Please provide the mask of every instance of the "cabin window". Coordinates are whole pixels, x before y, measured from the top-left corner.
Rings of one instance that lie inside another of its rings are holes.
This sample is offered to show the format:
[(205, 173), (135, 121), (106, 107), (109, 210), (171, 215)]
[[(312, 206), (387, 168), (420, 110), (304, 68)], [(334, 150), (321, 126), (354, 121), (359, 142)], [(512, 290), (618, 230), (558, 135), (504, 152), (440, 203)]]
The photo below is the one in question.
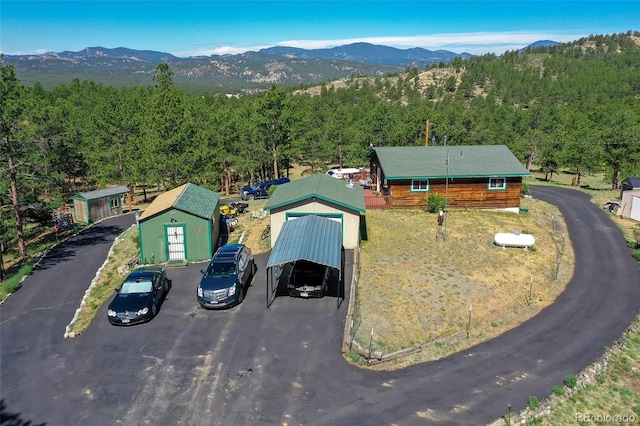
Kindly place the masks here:
[(489, 184), (488, 189), (491, 190), (497, 190), (506, 189), (506, 178), (490, 178), (489, 180)]
[(411, 191), (414, 192), (428, 192), (429, 190), (429, 180), (427, 179), (423, 179), (421, 180), (412, 180), (411, 183)]
[(112, 198), (109, 200), (109, 204), (111, 209), (116, 209), (120, 207), (120, 198), (118, 197), (114, 198)]

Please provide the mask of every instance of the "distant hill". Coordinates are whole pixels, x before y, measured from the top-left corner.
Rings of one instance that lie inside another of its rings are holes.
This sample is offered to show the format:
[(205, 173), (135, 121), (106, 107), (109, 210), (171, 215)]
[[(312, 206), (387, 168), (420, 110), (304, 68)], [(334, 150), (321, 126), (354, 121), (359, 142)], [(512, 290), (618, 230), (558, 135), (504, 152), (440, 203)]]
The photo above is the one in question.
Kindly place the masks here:
[(153, 85), (152, 76), (158, 63), (168, 63), (174, 75), (174, 83), (185, 91), (198, 92), (250, 92), (263, 90), (273, 84), (294, 86), (299, 85), (316, 85), (322, 82), (359, 76), (380, 76), (402, 72), (409, 67), (423, 68), (427, 66), (449, 61), (456, 57), (467, 58), (473, 55), (466, 53), (456, 53), (444, 50), (432, 51), (420, 48), (402, 49), (365, 43), (355, 43), (327, 49), (305, 49), (290, 47), (271, 47), (255, 52), (247, 52), (235, 55), (217, 55), (182, 58), (163, 52), (134, 50), (123, 47), (113, 48), (89, 47), (77, 52), (66, 51), (57, 53), (51, 52), (39, 55), (5, 55), (2, 63), (14, 65), (15, 71), (22, 84), (32, 85), (38, 82), (46, 88), (69, 83), (74, 79), (89, 80), (108, 86), (121, 87)]
[(456, 57), (468, 58), (473, 55), (466, 53), (459, 54), (444, 50), (431, 51), (423, 48), (400, 49), (366, 43), (355, 43), (332, 48), (311, 50), (289, 47), (272, 47), (260, 50), (261, 53), (281, 57), (293, 56), (305, 59), (314, 59), (341, 60), (379, 64), (421, 67), (441, 62), (447, 62)]
[(544, 47), (555, 46), (559, 44), (559, 43), (554, 41), (548, 40), (541, 40), (533, 43), (521, 49), (519, 49), (520, 54), (521, 53), (528, 49), (532, 49), (540, 47)]
[(65, 51), (58, 53), (48, 53), (44, 55), (54, 58), (74, 60), (81, 60), (87, 58), (96, 58), (129, 59), (134, 61), (158, 63), (177, 60), (180, 59), (168, 53), (145, 50), (137, 50), (121, 47), (112, 49), (108, 49), (103, 47), (88, 47), (78, 52)]
[(14, 65), (16, 73), (22, 84), (32, 85), (38, 82), (46, 88), (68, 83), (74, 79), (89, 80), (105, 85), (119, 87), (153, 84), (152, 76), (158, 63), (167, 62), (174, 75), (174, 84), (188, 91), (229, 92), (250, 92), (267, 88), (272, 84), (291, 85), (308, 85), (355, 76), (382, 76), (386, 74), (402, 72), (408, 67), (421, 67), (450, 60), (456, 56), (469, 57), (468, 53), (458, 54), (444, 50), (432, 51), (424, 49), (401, 49), (364, 43), (357, 43), (333, 48), (309, 50), (290, 47), (275, 47), (234, 55), (217, 55), (182, 58), (163, 52), (134, 50), (122, 47), (112, 49), (101, 47), (88, 47), (80, 51), (49, 52), (41, 55), (5, 55), (2, 63)]

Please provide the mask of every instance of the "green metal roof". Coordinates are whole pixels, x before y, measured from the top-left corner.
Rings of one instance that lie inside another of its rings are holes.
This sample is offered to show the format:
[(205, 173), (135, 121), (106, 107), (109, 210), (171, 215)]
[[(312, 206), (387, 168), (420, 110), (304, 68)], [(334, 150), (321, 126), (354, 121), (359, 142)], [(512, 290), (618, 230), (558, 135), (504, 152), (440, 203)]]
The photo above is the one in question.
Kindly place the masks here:
[(376, 147), (369, 152), (368, 156), (376, 153), (387, 180), (431, 178), (496, 177), (529, 176), (530, 174), (513, 153), (504, 145), (475, 145), (471, 146), (429, 146), (407, 147)]
[(218, 193), (191, 183), (188, 183), (182, 192), (175, 201), (173, 207), (191, 214), (207, 219), (212, 218), (215, 212), (216, 207), (219, 202), (219, 195)]
[(364, 191), (361, 186), (355, 185), (351, 188), (347, 187), (347, 182), (341, 179), (338, 179), (325, 174), (317, 174), (287, 183), (278, 186), (264, 207), (265, 210), (270, 210), (298, 202), (314, 198), (323, 200), (363, 213), (365, 212)]
[(340, 270), (341, 266), (341, 254), (342, 244), (341, 225), (336, 221), (314, 215), (309, 215), (285, 222), (272, 250), (267, 264), (267, 268), (277, 265), (281, 265), (299, 260), (305, 260)]
[(150, 205), (139, 218), (140, 222), (145, 220), (169, 209), (174, 208), (205, 219), (212, 219), (219, 201), (219, 195), (218, 193), (191, 183), (187, 183), (157, 196), (155, 200)]
[(118, 195), (121, 195), (130, 192), (129, 188), (125, 186), (118, 186), (114, 187), (107, 188), (91, 191), (80, 193), (71, 198), (78, 199), (91, 200), (96, 199)]

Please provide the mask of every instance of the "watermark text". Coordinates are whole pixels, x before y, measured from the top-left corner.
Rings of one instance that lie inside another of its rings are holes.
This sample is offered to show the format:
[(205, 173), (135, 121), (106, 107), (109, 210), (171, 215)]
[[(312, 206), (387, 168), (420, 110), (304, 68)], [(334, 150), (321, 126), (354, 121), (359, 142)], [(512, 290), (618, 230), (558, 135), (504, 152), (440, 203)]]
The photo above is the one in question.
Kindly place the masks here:
[(635, 424), (640, 418), (634, 414), (603, 414), (581, 413), (577, 413), (575, 416), (575, 420), (579, 422), (600, 423), (606, 423)]

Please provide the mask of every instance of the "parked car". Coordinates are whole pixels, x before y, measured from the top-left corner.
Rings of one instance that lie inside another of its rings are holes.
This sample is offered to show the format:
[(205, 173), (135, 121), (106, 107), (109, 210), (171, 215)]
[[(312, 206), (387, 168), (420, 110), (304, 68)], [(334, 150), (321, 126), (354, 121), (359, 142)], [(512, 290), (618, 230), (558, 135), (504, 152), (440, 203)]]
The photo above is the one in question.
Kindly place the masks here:
[(286, 178), (282, 178), (256, 183), (251, 186), (246, 186), (241, 188), (241, 200), (251, 200), (263, 198), (268, 198), (268, 192), (270, 187), (274, 185), (279, 185), (284, 184), (290, 182), (290, 179), (285, 177)]
[(312, 298), (319, 298), (324, 296), (328, 287), (328, 281), (331, 269), (330, 267), (304, 260), (297, 260), (294, 265), (289, 276), (287, 286), (289, 295), (293, 297)]
[(221, 308), (241, 304), (247, 288), (257, 269), (251, 250), (243, 244), (226, 244), (217, 250), (210, 262), (206, 270), (200, 270), (203, 275), (197, 289), (197, 299), (202, 308)]
[(149, 321), (157, 314), (159, 306), (163, 303), (171, 286), (171, 282), (166, 275), (165, 267), (151, 266), (153, 267), (142, 267), (130, 273), (120, 287), (116, 290), (116, 294), (108, 307), (108, 321), (114, 325), (131, 325)]

